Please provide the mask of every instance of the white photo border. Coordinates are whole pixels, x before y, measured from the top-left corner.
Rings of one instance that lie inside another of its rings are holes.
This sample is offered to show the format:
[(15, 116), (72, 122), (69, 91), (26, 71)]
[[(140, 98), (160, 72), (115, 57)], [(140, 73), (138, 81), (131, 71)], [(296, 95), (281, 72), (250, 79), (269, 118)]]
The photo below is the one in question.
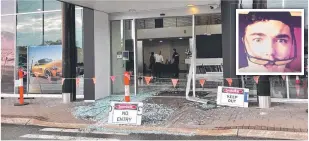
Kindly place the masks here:
[[(304, 28), (305, 30), (304, 23), (304, 9), (236, 9), (236, 75), (283, 75), (288, 76), (304, 75), (304, 49), (305, 51), (304, 44)], [(301, 12), (301, 48), (302, 46), (301, 53), (301, 72), (254, 72), (239, 72), (239, 31), (239, 14), (243, 12)]]

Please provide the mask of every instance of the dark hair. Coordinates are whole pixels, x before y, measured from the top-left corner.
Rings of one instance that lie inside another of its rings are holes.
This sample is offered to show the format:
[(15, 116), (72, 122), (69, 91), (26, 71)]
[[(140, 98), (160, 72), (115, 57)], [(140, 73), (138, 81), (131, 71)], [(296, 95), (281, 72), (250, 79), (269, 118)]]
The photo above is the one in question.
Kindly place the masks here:
[(176, 52), (176, 51), (175, 47), (173, 50)]
[(151, 52), (151, 55), (154, 55), (154, 52)]
[(252, 23), (260, 21), (273, 20), (277, 20), (282, 22), (288, 25), (291, 25), (291, 21), (292, 17), (290, 12), (249, 12), (246, 16), (246, 21), (247, 21), (252, 24)]
[(245, 19), (243, 23), (244, 25), (244, 33), (247, 26), (253, 24), (257, 22), (263, 21), (274, 20), (280, 21), (285, 24), (289, 26), (292, 34), (294, 33), (294, 25), (293, 27), (291, 20), (292, 22), (292, 17), (290, 12), (249, 12), (245, 17)]

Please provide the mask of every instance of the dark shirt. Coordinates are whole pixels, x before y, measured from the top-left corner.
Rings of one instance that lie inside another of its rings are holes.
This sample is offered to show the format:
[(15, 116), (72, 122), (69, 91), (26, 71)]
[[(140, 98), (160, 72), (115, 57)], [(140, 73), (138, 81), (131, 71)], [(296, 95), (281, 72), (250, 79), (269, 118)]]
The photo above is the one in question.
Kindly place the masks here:
[(176, 64), (179, 64), (179, 54), (176, 52), (174, 52), (172, 58), (173, 56), (174, 62), (172, 63)]
[(155, 58), (152, 54), (150, 57), (150, 64), (154, 64), (155, 62)]

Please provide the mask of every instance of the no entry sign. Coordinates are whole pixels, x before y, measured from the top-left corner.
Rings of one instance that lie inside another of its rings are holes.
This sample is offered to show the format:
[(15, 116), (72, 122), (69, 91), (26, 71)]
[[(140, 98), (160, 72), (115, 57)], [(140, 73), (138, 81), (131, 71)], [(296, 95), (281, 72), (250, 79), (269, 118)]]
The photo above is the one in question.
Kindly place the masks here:
[(217, 105), (235, 106), (238, 107), (248, 107), (249, 89), (244, 88), (226, 87), (219, 86), (218, 88), (217, 99)]
[(143, 103), (139, 102), (111, 102), (111, 105), (109, 115), (109, 120), (108, 122), (112, 124), (124, 124), (137, 125), (141, 125)]

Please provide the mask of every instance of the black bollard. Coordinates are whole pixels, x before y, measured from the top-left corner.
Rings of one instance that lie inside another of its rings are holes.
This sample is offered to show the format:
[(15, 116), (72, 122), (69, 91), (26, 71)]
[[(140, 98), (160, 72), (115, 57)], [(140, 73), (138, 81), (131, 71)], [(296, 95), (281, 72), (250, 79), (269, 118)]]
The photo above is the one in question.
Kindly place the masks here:
[(257, 91), (259, 107), (262, 108), (269, 108), (271, 103), (270, 98), (270, 85), (269, 76), (260, 76), (259, 79), (257, 87)]

